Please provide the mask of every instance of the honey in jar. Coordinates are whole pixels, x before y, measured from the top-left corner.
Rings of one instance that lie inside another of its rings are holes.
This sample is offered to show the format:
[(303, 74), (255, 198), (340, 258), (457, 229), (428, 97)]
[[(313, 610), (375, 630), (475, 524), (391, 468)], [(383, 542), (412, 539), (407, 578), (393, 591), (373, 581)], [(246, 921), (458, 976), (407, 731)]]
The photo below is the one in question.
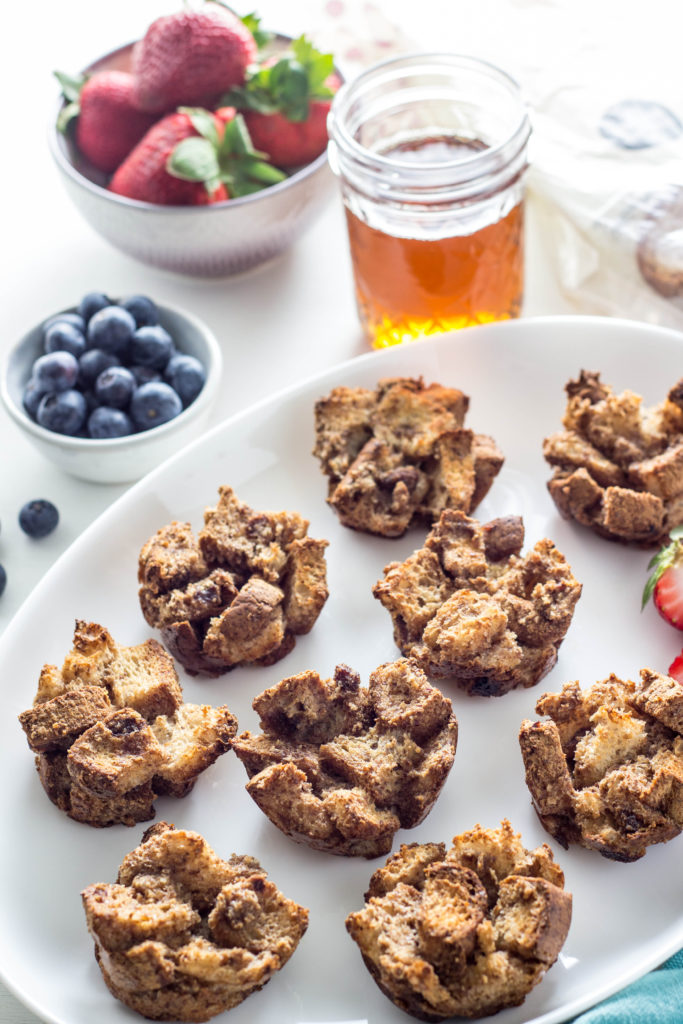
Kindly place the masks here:
[(515, 83), (502, 71), (470, 58), (441, 55), (423, 55), (383, 62), (345, 87), (330, 116), (331, 158), (342, 185), (359, 317), (372, 345), (384, 347), (469, 325), (519, 316), (523, 291), (523, 184), (529, 123)]

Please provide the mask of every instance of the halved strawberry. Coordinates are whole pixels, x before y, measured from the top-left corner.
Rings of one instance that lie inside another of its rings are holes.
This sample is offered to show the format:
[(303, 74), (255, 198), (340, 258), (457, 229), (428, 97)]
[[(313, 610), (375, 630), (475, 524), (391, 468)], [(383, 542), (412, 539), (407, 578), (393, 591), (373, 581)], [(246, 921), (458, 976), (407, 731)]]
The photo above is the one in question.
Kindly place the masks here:
[(659, 613), (666, 621), (678, 629), (683, 630), (683, 545), (680, 540), (683, 536), (683, 526), (678, 526), (670, 532), (671, 543), (662, 548), (651, 560), (648, 567), (652, 571), (643, 592), (642, 606), (643, 608), (651, 597)]
[(673, 661), (668, 670), (668, 675), (674, 678), (678, 682), (683, 685), (683, 651)]

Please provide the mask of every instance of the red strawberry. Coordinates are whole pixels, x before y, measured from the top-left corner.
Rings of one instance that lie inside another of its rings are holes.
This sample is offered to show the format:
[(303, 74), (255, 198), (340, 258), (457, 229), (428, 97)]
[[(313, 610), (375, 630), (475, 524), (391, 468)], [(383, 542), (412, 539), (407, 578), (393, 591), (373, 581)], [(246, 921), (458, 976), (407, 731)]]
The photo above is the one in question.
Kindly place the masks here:
[(231, 90), (227, 98), (244, 112), (244, 117), (254, 145), (268, 155), (272, 163), (278, 166), (289, 168), (309, 163), (325, 151), (328, 142), (327, 119), (333, 95), (340, 85), (340, 80), (334, 72), (332, 55), (319, 53), (303, 35), (291, 44), (291, 51), (276, 60), (270, 60), (249, 76), (243, 87)]
[(76, 79), (56, 72), (67, 102), (60, 115), (58, 125), (63, 132), (75, 118), (75, 140), (80, 153), (97, 169), (110, 173), (116, 169), (155, 121), (155, 116), (140, 110), (136, 105), (133, 94), (134, 79), (132, 75), (123, 71), (111, 70)]
[(680, 539), (683, 535), (683, 526), (679, 526), (670, 531), (671, 543), (664, 547), (653, 557), (648, 566), (652, 571), (644, 590), (642, 602), (643, 608), (651, 596), (658, 611), (666, 621), (678, 629), (683, 630), (683, 546)]
[(683, 684), (683, 651), (673, 661), (668, 670), (668, 674), (681, 684)]
[(162, 118), (151, 128), (113, 175), (109, 188), (114, 192), (132, 199), (164, 205), (197, 205), (212, 201), (217, 187), (208, 190), (201, 181), (190, 181), (170, 174), (167, 165), (173, 152), (182, 141), (199, 135), (188, 113), (179, 111)]
[(264, 162), (253, 149), (241, 117), (235, 117), (233, 108), (222, 109), (219, 115), (200, 109), (184, 108), (163, 118), (152, 127), (115, 173), (109, 186), (112, 191), (132, 199), (164, 205), (201, 205), (252, 192), (283, 179), (284, 175)]
[(209, 106), (220, 94), (244, 81), (247, 66), (255, 60), (257, 48), (253, 35), (241, 20), (230, 11), (213, 1), (196, 10), (188, 9), (159, 18), (151, 24), (142, 40), (134, 47), (133, 66), (136, 99), (141, 108), (153, 112), (165, 112), (181, 105)]
[(280, 113), (265, 114), (254, 111), (245, 111), (244, 116), (250, 135), (255, 146), (266, 153), (275, 165), (285, 167), (295, 167), (309, 163), (318, 157), (325, 150), (328, 141), (327, 128), (327, 117), (330, 107), (330, 101), (311, 101), (309, 105), (309, 114), (304, 122), (292, 122)]

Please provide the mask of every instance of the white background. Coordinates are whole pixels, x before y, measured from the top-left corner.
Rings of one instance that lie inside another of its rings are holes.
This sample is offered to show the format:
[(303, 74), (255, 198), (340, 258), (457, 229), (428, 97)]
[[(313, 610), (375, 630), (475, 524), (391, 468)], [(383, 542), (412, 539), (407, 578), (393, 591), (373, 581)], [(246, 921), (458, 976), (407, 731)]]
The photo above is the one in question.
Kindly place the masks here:
[[(143, 267), (112, 249), (83, 222), (65, 195), (47, 149), (46, 131), (59, 94), (51, 70), (77, 71), (96, 57), (138, 37), (155, 17), (180, 6), (167, 0), (119, 0), (107, 6), (79, 0), (34, 0), (5, 10), (0, 55), (4, 93), (0, 171), (2, 220), (0, 251), (0, 356), (33, 324), (96, 288), (114, 295), (145, 291), (160, 301), (186, 307), (209, 323), (222, 345), (225, 364), (221, 394), (214, 413), (214, 422), (291, 383), (367, 350), (356, 321), (341, 207), (335, 196), (312, 231), (280, 260), (241, 277), (216, 281), (185, 279)], [(576, 54), (581, 51), (587, 81), (599, 73), (608, 78), (611, 63), (632, 59), (650, 63), (654, 73), (666, 72), (668, 43), (676, 34), (667, 19), (674, 4), (648, 4), (649, 24), (631, 19), (623, 4), (577, 0), (412, 0), (408, 3), (395, 0), (385, 11), (415, 48), (440, 48), (494, 58), (523, 77), (518, 54), (533, 52), (528, 42), (538, 36), (537, 65), (557, 74), (563, 63), (576, 72)], [(57, 557), (126, 488), (86, 484), (68, 477), (38, 456), (0, 409), (0, 559), (8, 574), (7, 590), (0, 600), (0, 631)], [(525, 316), (574, 310), (555, 285), (550, 254), (530, 203)], [(257, 8), (267, 26), (292, 34), (326, 25), (324, 4), (305, 0), (264, 0)], [(25, 500), (49, 497), (60, 509), (61, 521), (54, 535), (35, 543), (18, 529), (17, 512)], [(35, 1024), (36, 1020), (0, 986), (0, 1023)], [(366, 39), (369, 24), (382, 23), (357, 2), (343, 25)], [(573, 34), (543, 35), (548, 16), (571, 11)]]

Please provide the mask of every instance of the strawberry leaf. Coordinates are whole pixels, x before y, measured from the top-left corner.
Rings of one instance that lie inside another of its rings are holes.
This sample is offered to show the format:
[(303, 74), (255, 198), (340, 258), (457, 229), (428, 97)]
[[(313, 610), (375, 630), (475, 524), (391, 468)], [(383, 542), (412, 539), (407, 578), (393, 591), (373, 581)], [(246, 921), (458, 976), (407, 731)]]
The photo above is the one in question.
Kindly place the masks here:
[(285, 179), (286, 175), (277, 168), (263, 160), (255, 158), (245, 158), (241, 164), (242, 174), (255, 182), (260, 182), (266, 185), (270, 185), (275, 184)]
[(80, 100), (80, 92), (87, 79), (87, 76), (82, 76), (74, 77), (60, 71), (54, 71), (53, 73), (60, 85), (64, 97), (67, 102), (76, 102)]
[(292, 43), (292, 51), (295, 57), (306, 69), (308, 75), (310, 96), (319, 98), (332, 96), (332, 91), (324, 84), (326, 80), (334, 71), (334, 63), (332, 54), (324, 54), (317, 50), (303, 34)]
[(663, 547), (653, 556), (648, 564), (648, 568), (651, 572), (643, 591), (641, 606), (641, 611), (652, 597), (656, 586), (666, 570), (675, 565), (681, 556), (683, 550), (679, 538), (683, 536), (683, 526), (679, 526), (670, 531), (671, 543)]
[(80, 114), (80, 94), (83, 86), (87, 80), (87, 76), (74, 77), (59, 71), (52, 72), (60, 84), (63, 97), (67, 101), (58, 114), (57, 127), (61, 133), (66, 133), (70, 125)]
[(254, 149), (247, 127), (241, 114), (237, 114), (234, 119), (226, 124), (223, 138), (218, 151), (218, 158), (220, 169), (220, 178), (226, 185), (232, 198), (247, 195), (279, 182), (287, 178), (284, 173), (267, 162), (265, 155)]
[(57, 120), (57, 130), (65, 135), (70, 125), (80, 114), (80, 102), (75, 102), (67, 103), (59, 112)]
[(220, 156), (224, 155), (227, 157), (233, 156), (256, 155), (246, 125), (242, 116), (238, 114), (231, 121), (226, 124), (222, 142), (220, 148)]
[(265, 187), (262, 184), (255, 181), (243, 180), (235, 180), (230, 185), (230, 193), (232, 197), (237, 198), (257, 193)]
[(252, 72), (243, 86), (234, 87), (224, 94), (219, 101), (220, 105), (234, 106), (239, 110), (253, 110), (261, 113), (268, 114), (276, 112), (277, 106), (269, 90), (270, 68), (262, 68)]
[(253, 12), (242, 17), (241, 21), (253, 36), (258, 48), (262, 49), (270, 42), (273, 37), (273, 33), (265, 30), (261, 28), (261, 19)]
[(230, 90), (221, 100), (221, 104), (231, 105), (243, 110), (253, 110), (263, 114), (280, 113), (293, 122), (302, 122), (308, 118), (310, 101), (314, 99), (328, 99), (334, 92), (324, 83), (335, 68), (332, 54), (321, 54), (304, 35), (292, 42), (290, 50), (283, 54), (274, 64), (253, 70), (248, 74), (244, 85)]
[(307, 70), (299, 61), (288, 58), (279, 61), (272, 67), (270, 77), (270, 89), (277, 110), (283, 113), (290, 121), (304, 121), (308, 116), (310, 90)]
[(217, 148), (219, 144), (219, 136), (214, 115), (210, 112), (202, 108), (180, 107), (179, 112), (186, 114), (190, 119), (193, 126), (200, 136), (209, 141), (214, 148)]
[(220, 167), (215, 149), (209, 140), (199, 137), (192, 137), (183, 140), (177, 144), (167, 160), (166, 169), (169, 174), (183, 180), (203, 183), (210, 194), (214, 192), (221, 182)]

